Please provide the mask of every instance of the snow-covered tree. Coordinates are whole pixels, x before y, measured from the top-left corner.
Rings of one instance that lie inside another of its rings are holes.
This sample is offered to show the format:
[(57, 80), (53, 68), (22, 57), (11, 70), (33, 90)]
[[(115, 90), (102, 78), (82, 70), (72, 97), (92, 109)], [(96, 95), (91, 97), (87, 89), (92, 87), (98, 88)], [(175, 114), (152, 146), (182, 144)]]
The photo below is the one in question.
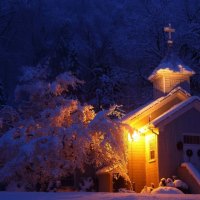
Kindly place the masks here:
[(49, 82), (44, 79), (47, 73), (45, 68), (40, 65), (36, 67), (26, 67), (22, 78), (23, 82), (16, 90), (16, 97), (19, 102), (19, 110), (21, 114), (21, 119), (16, 122), (13, 128), (8, 131), (1, 137), (0, 144), (0, 149), (2, 153), (0, 156), (0, 161), (1, 165), (0, 170), (1, 182), (7, 185), (14, 181), (26, 190), (32, 191), (37, 190), (50, 190), (55, 183), (61, 181), (62, 178), (74, 173), (78, 170), (83, 172), (88, 165), (92, 166), (96, 171), (106, 166), (114, 167), (117, 166), (121, 175), (128, 179), (126, 172), (126, 145), (124, 141), (125, 134), (123, 132), (128, 128), (116, 121), (112, 121), (109, 116), (114, 114), (114, 109), (95, 114), (93, 107), (89, 105), (81, 105), (79, 101), (71, 98), (67, 96), (68, 91), (83, 83), (68, 72), (57, 75), (56, 79)]
[(105, 167), (111, 169), (109, 170), (117, 169), (120, 175), (124, 177), (129, 182), (129, 178), (126, 171), (127, 161), (126, 157), (127, 155), (127, 134), (124, 134), (128, 132), (129, 128), (116, 121), (111, 120), (109, 116), (114, 115), (115, 115), (115, 107), (111, 107), (110, 110), (104, 111), (100, 111), (90, 123), (88, 127), (92, 142), (91, 145), (92, 153), (94, 153), (93, 160), (94, 163), (96, 167), (96, 169), (101, 170)]
[(130, 91), (130, 86), (129, 82), (134, 81), (134, 77), (133, 77), (132, 73), (131, 73), (127, 71), (116, 67), (112, 67), (104, 65), (100, 66), (93, 67), (92, 74), (93, 74), (89, 80), (87, 81), (82, 90), (83, 93), (86, 93), (85, 98), (85, 100), (91, 103), (97, 109), (95, 110), (100, 110), (103, 108), (107, 109), (112, 105), (117, 104), (122, 105), (126, 108), (127, 104), (128, 104), (127, 100), (128, 100), (132, 97), (127, 98), (128, 94)]

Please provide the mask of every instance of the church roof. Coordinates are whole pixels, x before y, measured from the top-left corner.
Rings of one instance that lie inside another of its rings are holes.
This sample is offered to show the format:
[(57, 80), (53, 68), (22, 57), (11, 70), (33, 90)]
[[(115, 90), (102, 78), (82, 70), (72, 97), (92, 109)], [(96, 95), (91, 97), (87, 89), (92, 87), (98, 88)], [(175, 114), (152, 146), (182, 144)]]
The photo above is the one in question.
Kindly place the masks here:
[(190, 97), (191, 95), (186, 91), (180, 87), (178, 87), (174, 89), (169, 93), (165, 96), (159, 98), (144, 105), (136, 109), (129, 113), (125, 116), (122, 119), (123, 123), (124, 122), (128, 120), (132, 120), (140, 115), (153, 107), (162, 102), (169, 97), (178, 92), (180, 92), (184, 94), (185, 96)]
[(179, 73), (194, 74), (196, 73), (189, 67), (190, 66), (185, 65), (181, 59), (176, 55), (176, 53), (171, 50), (170, 50), (158, 66), (159, 67), (155, 68), (151, 75), (147, 78), (150, 80), (158, 73), (162, 72), (167, 70), (172, 72)]
[(155, 126), (155, 127), (157, 126), (163, 121), (167, 119), (171, 119), (172, 120), (171, 116), (178, 112), (183, 111), (184, 108), (190, 104), (196, 101), (198, 101), (200, 104), (200, 98), (196, 96), (193, 96), (184, 101), (174, 106), (166, 112), (161, 115), (152, 121), (151, 120), (151, 124)]
[(116, 165), (110, 165), (102, 168), (97, 171), (96, 174), (98, 175), (106, 173), (109, 173), (115, 171), (118, 167), (117, 163)]

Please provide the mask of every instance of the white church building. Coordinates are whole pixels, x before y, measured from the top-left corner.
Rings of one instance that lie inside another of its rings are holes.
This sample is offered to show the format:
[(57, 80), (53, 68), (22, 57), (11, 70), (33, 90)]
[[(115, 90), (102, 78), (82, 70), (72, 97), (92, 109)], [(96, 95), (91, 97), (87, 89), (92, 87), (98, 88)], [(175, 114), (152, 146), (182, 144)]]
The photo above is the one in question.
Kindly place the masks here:
[[(171, 33), (175, 31), (170, 26), (165, 28), (165, 31), (169, 33), (169, 37), (168, 44), (169, 48), (168, 52), (164, 58), (147, 79), (153, 83), (153, 88), (154, 100), (143, 106), (127, 114), (122, 120), (122, 122), (128, 124), (133, 128), (134, 132), (128, 136), (128, 174), (132, 182), (134, 182), (135, 191), (140, 192), (145, 185), (150, 186), (152, 182), (157, 187), (161, 178), (165, 177), (166, 178), (177, 175), (189, 185), (192, 193), (200, 193), (200, 186), (198, 182), (191, 173), (186, 164), (182, 164), (187, 162), (191, 163), (193, 167), (200, 170), (200, 98), (197, 96), (192, 96), (190, 93), (190, 79), (195, 73), (191, 68), (183, 63), (173, 51), (173, 42), (171, 38)], [(102, 190), (106, 191), (106, 185), (110, 183), (104, 181), (104, 185)]]

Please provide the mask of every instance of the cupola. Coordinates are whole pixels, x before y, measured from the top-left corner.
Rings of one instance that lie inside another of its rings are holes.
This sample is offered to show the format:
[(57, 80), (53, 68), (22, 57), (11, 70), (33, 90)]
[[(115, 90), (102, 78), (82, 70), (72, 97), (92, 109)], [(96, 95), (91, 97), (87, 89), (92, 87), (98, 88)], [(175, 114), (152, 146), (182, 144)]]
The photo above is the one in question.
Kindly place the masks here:
[(177, 87), (179, 86), (183, 88), (185, 90), (190, 93), (190, 77), (195, 73), (190, 67), (186, 65), (181, 61), (173, 50), (172, 48), (173, 42), (171, 38), (171, 33), (175, 31), (175, 30), (171, 28), (171, 25), (168, 26), (170, 27), (166, 27), (165, 26), (164, 31), (169, 33), (169, 38), (167, 42), (168, 44), (168, 51), (166, 55), (159, 65), (158, 66), (152, 73), (148, 78), (153, 84), (153, 89), (154, 97), (155, 99), (167, 94), (172, 90)]

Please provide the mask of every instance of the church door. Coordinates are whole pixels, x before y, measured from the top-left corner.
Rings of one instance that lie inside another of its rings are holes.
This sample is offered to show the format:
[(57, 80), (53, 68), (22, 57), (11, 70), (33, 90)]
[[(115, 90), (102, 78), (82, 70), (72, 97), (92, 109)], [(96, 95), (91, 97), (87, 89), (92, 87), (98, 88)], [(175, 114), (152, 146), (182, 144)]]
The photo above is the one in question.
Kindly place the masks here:
[(183, 138), (184, 146), (183, 144), (184, 161), (187, 162), (191, 162), (193, 164), (200, 170), (200, 134), (196, 135), (198, 134), (191, 135), (189, 133), (188, 135), (184, 135)]

